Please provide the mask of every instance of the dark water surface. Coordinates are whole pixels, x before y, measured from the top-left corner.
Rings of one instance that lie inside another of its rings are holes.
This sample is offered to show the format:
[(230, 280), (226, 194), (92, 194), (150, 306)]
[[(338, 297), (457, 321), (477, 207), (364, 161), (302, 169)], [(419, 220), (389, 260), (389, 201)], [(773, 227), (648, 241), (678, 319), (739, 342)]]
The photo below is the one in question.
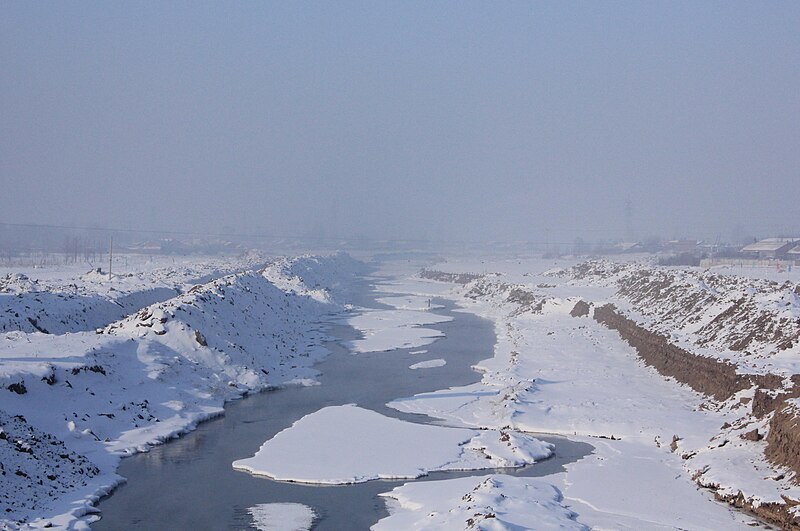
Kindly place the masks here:
[[(411, 356), (410, 349), (352, 355), (343, 344), (359, 336), (355, 330), (343, 324), (331, 324), (330, 335), (336, 339), (328, 344), (331, 354), (315, 367), (321, 372), (319, 386), (286, 388), (253, 395), (226, 405), (224, 416), (201, 424), (195, 431), (141, 454), (123, 459), (118, 472), (129, 480), (98, 505), (103, 518), (91, 526), (97, 530), (150, 529), (250, 529), (253, 521), (246, 509), (261, 503), (292, 502), (309, 505), (318, 514), (314, 529), (345, 530), (367, 529), (387, 513), (383, 499), (377, 496), (409, 481), (381, 480), (343, 486), (317, 486), (275, 481), (234, 470), (230, 464), (235, 460), (252, 456), (263, 443), (304, 416), (327, 406), (353, 403), (389, 416), (419, 422), (432, 421), (423, 415), (404, 414), (386, 407), (388, 401), (416, 394), (479, 381), (481, 376), (470, 368), (474, 363), (492, 356), (495, 338), (491, 322), (468, 313), (454, 312), (450, 301), (436, 301), (446, 306), (435, 313), (454, 316), (454, 321), (426, 326), (440, 330), (447, 336), (425, 347), (429, 353)], [(590, 452), (592, 446), (558, 437), (539, 437), (556, 444), (556, 455), (550, 459), (521, 469), (501, 471), (513, 475), (540, 476), (562, 471), (564, 464), (578, 460)], [(365, 285), (357, 294), (356, 304), (374, 308), (382, 306), (373, 299), (380, 295)], [(492, 471), (438, 472), (416, 481), (483, 475)], [(432, 358), (445, 358), (446, 366), (411, 371), (408, 365)]]

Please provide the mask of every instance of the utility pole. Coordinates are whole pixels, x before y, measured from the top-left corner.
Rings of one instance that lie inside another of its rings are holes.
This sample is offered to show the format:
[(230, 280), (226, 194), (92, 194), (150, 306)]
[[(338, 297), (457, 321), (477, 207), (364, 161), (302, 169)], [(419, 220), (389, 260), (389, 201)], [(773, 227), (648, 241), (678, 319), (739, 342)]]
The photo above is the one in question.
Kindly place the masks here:
[(112, 274), (112, 268), (113, 248), (113, 235), (110, 239), (109, 258), (109, 281), (111, 280)]

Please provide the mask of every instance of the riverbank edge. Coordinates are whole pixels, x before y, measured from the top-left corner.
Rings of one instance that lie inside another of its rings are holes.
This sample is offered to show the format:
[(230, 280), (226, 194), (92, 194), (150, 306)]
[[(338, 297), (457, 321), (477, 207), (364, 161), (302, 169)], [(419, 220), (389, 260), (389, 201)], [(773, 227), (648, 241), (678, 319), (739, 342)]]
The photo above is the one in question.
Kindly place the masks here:
[[(752, 407), (758, 419), (771, 415), (766, 456), (776, 467), (787, 467), (796, 472), (800, 445), (800, 411), (795, 407), (787, 405), (786, 400), (800, 396), (800, 376), (792, 377), (794, 387), (788, 390), (782, 389), (783, 378), (777, 375), (746, 375), (737, 373), (735, 364), (697, 355), (673, 344), (664, 336), (654, 332), (624, 315), (611, 303), (600, 304), (581, 298), (573, 306), (570, 315), (576, 318), (588, 316), (607, 328), (617, 332), (623, 340), (632, 346), (641, 360), (660, 374), (688, 386), (710, 399), (722, 401), (730, 398), (738, 391), (752, 387), (756, 389)], [(461, 297), (476, 298), (490, 295), (489, 284), (509, 294), (503, 302), (515, 305), (519, 311), (541, 312), (545, 297), (521, 285), (509, 285), (483, 274), (439, 271), (435, 269), (422, 269), (419, 278), (461, 286), (464, 292)], [(764, 522), (794, 531), (800, 530), (800, 515), (795, 509), (800, 505), (800, 501), (783, 496), (784, 503), (759, 502), (748, 496), (741, 490), (733, 494), (721, 494), (719, 485), (703, 481), (702, 474), (696, 474), (691, 478), (699, 487), (713, 493), (714, 498)], [(677, 441), (672, 442), (673, 451), (677, 451)], [(754, 437), (760, 437), (756, 429)]]
[[(317, 355), (304, 357), (302, 352), (292, 352), (300, 370), (310, 369), (328, 354), (327, 350), (321, 355), (325, 343), (332, 339), (325, 330), (327, 321), (333, 321), (348, 310), (346, 296), (356, 275), (363, 279), (370, 267), (342, 252), (329, 256), (302, 255), (279, 260), (267, 268), (249, 269), (199, 284), (189, 293), (152, 305), (111, 324), (104, 330), (106, 334), (130, 321), (136, 321), (145, 314), (152, 315), (154, 308), (191, 295), (198, 297), (221, 286), (230, 286), (230, 280), (247, 277), (257, 277), (268, 289), (282, 294), (287, 299), (296, 298), (300, 308), (304, 301), (317, 299), (313, 304), (325, 306), (325, 312), (309, 312), (307, 329), (314, 338), (317, 342), (308, 346)], [(44, 515), (31, 514), (30, 520), (0, 520), (0, 528), (10, 530), (54, 528), (89, 530), (90, 524), (100, 518), (98, 505), (127, 480), (116, 473), (122, 458), (144, 452), (190, 433), (201, 424), (224, 415), (226, 405), (252, 395), (291, 385), (305, 385), (296, 375), (290, 375), (285, 380), (275, 383), (257, 382), (248, 388), (241, 385), (227, 386), (218, 406), (206, 407), (203, 412), (196, 411), (184, 418), (186, 422), (141, 441), (135, 445), (111, 450), (109, 446), (120, 442), (112, 440), (104, 443), (106, 450), (94, 450), (103, 456), (101, 471), (82, 485), (57, 498)], [(199, 346), (206, 347), (204, 336), (198, 335), (195, 340)], [(146, 397), (136, 395), (137, 399), (147, 402)], [(44, 435), (50, 432), (37, 429)], [(158, 425), (151, 423), (142, 427)], [(329, 285), (321, 284), (327, 280)]]

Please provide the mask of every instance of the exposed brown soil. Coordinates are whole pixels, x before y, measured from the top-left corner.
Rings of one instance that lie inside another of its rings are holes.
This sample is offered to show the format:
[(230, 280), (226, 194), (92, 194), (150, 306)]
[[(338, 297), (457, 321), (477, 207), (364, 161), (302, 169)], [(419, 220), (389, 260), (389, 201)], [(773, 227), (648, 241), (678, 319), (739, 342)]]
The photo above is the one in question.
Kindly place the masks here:
[(541, 313), (544, 305), (545, 298), (532, 292), (520, 287), (512, 287), (507, 285), (503, 285), (504, 290), (505, 289), (509, 291), (505, 301), (517, 304), (521, 307), (519, 311), (529, 311), (535, 313)]
[[(584, 300), (578, 301), (570, 313), (574, 318), (592, 315), (596, 321), (615, 331), (634, 348), (641, 359), (660, 373), (719, 401), (728, 400), (738, 392), (755, 387), (754, 399), (741, 400), (743, 405), (750, 403), (754, 417), (761, 418), (771, 414), (768, 433), (753, 429), (740, 436), (746, 440), (766, 442), (765, 456), (776, 467), (786, 467), (800, 479), (800, 408), (786, 401), (800, 396), (800, 375), (792, 376), (792, 386), (786, 386), (783, 377), (772, 374), (738, 374), (736, 364), (710, 357), (698, 355), (671, 343), (666, 334), (692, 326), (695, 344), (702, 347), (733, 350), (746, 353), (785, 350), (800, 344), (800, 320), (780, 312), (782, 306), (792, 304), (793, 297), (800, 294), (800, 285), (743, 279), (706, 272), (694, 272), (653, 269), (634, 269), (622, 264), (595, 261), (582, 263), (559, 275), (617, 285), (618, 295), (631, 302), (636, 310), (654, 323), (647, 329), (624, 315), (612, 304), (596, 307)], [(479, 275), (422, 271), (423, 278), (466, 284), (475, 280), (466, 296), (474, 299), (493, 296), (518, 305), (518, 311), (540, 311), (547, 296), (516, 286), (493, 281)], [(755, 507), (752, 498), (741, 492), (726, 497), (717, 492), (717, 498), (784, 528), (800, 531), (800, 517), (790, 513), (800, 502), (785, 497), (785, 503), (766, 503)], [(779, 302), (771, 306), (763, 304), (763, 296), (780, 296)], [(671, 445), (677, 449), (677, 435)]]
[(767, 457), (771, 462), (788, 467), (797, 474), (800, 469), (800, 411), (795, 407), (785, 405), (776, 409), (770, 423), (770, 429), (767, 439), (768, 444), (765, 453)]
[(590, 305), (586, 302), (580, 299), (575, 305), (569, 314), (573, 317), (581, 317), (589, 315), (590, 311)]
[(619, 333), (623, 339), (636, 349), (639, 356), (646, 364), (653, 367), (663, 375), (672, 377), (697, 391), (721, 400), (727, 399), (737, 392), (755, 385), (763, 386), (780, 383), (781, 378), (736, 374), (736, 365), (707, 357), (699, 356), (672, 344), (663, 336), (646, 329), (619, 313), (613, 305), (609, 304), (594, 309), (594, 320)]
[(800, 518), (791, 514), (789, 510), (798, 503), (784, 497), (786, 503), (762, 503), (757, 507), (740, 491), (738, 494), (725, 496), (715, 493), (715, 498), (721, 501), (726, 502), (738, 508), (751, 513), (766, 521), (780, 526), (784, 529), (792, 531), (796, 531), (800, 530)]

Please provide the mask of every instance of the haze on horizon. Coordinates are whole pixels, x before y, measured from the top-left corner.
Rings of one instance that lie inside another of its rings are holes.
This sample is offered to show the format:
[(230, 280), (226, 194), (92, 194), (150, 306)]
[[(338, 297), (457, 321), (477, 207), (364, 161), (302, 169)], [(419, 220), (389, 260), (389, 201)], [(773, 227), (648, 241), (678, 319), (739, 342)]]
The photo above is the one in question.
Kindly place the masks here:
[(796, 203), (800, 193), (800, 9), (798, 2), (530, 2), (241, 2), (32, 3), (4, 2), (0, 19), (0, 222), (84, 225), (155, 230), (236, 231), (262, 234), (478, 241), (632, 237), (695, 237), (800, 234)]

